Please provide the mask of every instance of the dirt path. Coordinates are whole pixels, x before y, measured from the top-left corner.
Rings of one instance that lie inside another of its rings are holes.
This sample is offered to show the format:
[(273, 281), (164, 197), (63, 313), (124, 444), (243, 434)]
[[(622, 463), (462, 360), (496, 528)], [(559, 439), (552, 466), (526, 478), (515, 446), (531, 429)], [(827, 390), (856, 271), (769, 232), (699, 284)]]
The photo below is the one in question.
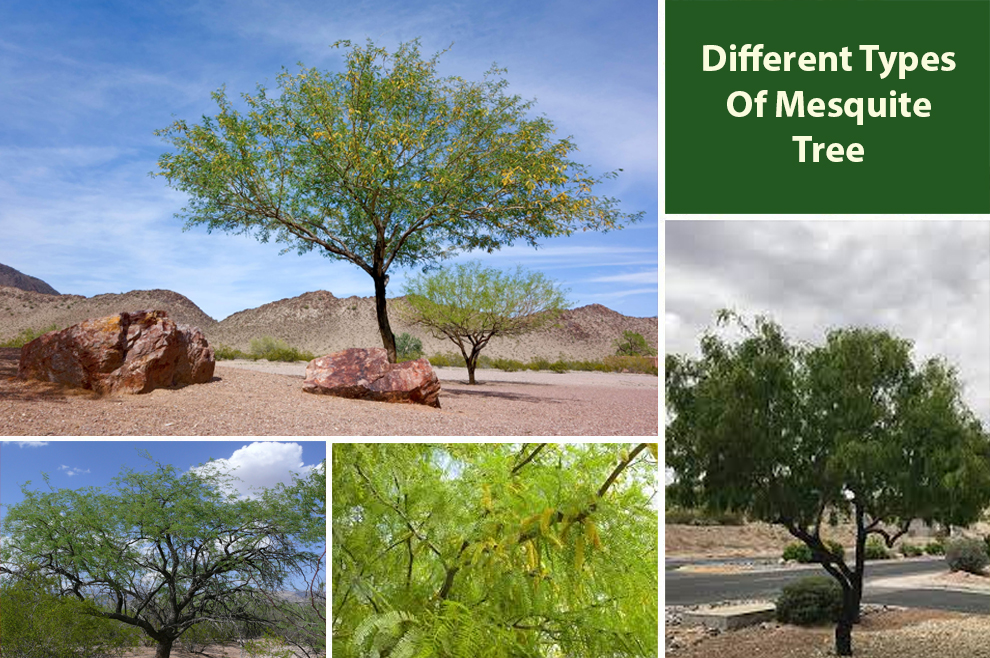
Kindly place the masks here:
[[(213, 382), (174, 389), (159, 389), (147, 394), (98, 397), (87, 391), (66, 390), (50, 384), (24, 381), (16, 377), (19, 349), (0, 349), (0, 435), (232, 435), (236, 436), (415, 435), (450, 436), (473, 435), (657, 436), (659, 408), (656, 376), (591, 373), (500, 373), (515, 376), (512, 382), (479, 377), (482, 383), (471, 387), (454, 376), (447, 378), (446, 368), (442, 374), (441, 409), (334, 398), (302, 393), (301, 374), (275, 374), (219, 362)], [(293, 364), (274, 364), (273, 371)]]

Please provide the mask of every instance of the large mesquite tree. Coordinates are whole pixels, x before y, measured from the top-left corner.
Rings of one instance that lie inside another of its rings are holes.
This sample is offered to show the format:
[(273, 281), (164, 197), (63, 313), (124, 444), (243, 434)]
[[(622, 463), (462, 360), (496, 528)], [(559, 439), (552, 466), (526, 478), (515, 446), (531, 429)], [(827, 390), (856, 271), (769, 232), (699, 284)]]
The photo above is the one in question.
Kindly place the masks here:
[(364, 656), (459, 658), (542, 658), (552, 656), (657, 656), (658, 646), (658, 507), (651, 503), (658, 487), (657, 444), (334, 444), (333, 449), (332, 629), (334, 657), (345, 658)]
[[(916, 365), (911, 357), (911, 343), (880, 330), (842, 329), (829, 332), (822, 346), (799, 345), (791, 342), (776, 323), (760, 316), (752, 326), (733, 314), (721, 312), (720, 325), (735, 319), (742, 337), (732, 342), (714, 331), (702, 336), (700, 357), (666, 356), (666, 463), (677, 475), (667, 494), (684, 505), (744, 512), (751, 518), (780, 524), (811, 549), (814, 558), (843, 587), (843, 608), (835, 633), (837, 655), (852, 655), (851, 630), (858, 618), (863, 585), (865, 544), (869, 535), (879, 536), (890, 548), (915, 518), (965, 525), (975, 520), (990, 502), (990, 440), (984, 428), (962, 401), (960, 384), (953, 368), (938, 358)], [(821, 538), (822, 524), (843, 513), (856, 525), (856, 549), (852, 565), (830, 552)]]
[(142, 472), (125, 469), (106, 491), (92, 488), (38, 492), (22, 487), (25, 499), (9, 508), (3, 524), (4, 540), (0, 550), (4, 572), (13, 578), (44, 577), (54, 579), (60, 595), (94, 603), (89, 613), (138, 628), (157, 643), (156, 658), (168, 658), (174, 642), (197, 623), (242, 622), (273, 626), (276, 621), (265, 616), (272, 603), (272, 593), (286, 588), (292, 577), (309, 575), (320, 559), (304, 545), (318, 539), (320, 497), (325, 501), (325, 485), (320, 491), (317, 483), (326, 479), (320, 467), (292, 485), (253, 499), (240, 499), (225, 486), (228, 477), (210, 468), (179, 473), (172, 467), (158, 464)]
[(260, 86), (256, 95), (243, 94), (247, 113), (237, 111), (222, 89), (213, 95), (221, 112), (196, 126), (180, 121), (157, 133), (176, 148), (158, 159), (160, 173), (174, 187), (191, 195), (185, 214), (188, 226), (204, 224), (210, 229), (256, 234), (263, 242), (273, 237), (301, 253), (315, 249), (328, 258), (350, 261), (373, 278), (379, 330), (390, 360), (395, 361), (394, 337), (388, 319), (385, 292), (392, 266), (430, 265), (457, 252), (480, 249), (491, 252), (520, 239), (535, 246), (540, 239), (569, 234), (576, 229), (606, 231), (641, 216), (619, 213), (616, 199), (595, 196), (592, 189), (615, 172), (594, 178), (585, 166), (568, 159), (575, 146), (569, 139), (554, 139), (552, 122), (543, 116), (528, 117), (533, 103), (505, 93), (504, 71), (492, 68), (481, 83), (437, 75), (438, 56), (422, 60), (417, 42), (403, 44), (392, 54), (368, 41), (366, 49), (339, 41), (347, 48), (345, 70), (337, 74), (304, 68), (296, 76), (284, 71), (278, 78), (279, 93), (272, 97)]

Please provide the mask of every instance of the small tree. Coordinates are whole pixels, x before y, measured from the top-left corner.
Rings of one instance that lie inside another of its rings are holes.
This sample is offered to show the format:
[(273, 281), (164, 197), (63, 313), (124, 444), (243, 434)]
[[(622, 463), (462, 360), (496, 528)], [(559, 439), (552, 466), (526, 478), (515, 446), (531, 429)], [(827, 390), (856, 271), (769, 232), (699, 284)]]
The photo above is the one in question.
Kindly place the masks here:
[(369, 42), (364, 49), (343, 41), (334, 45), (348, 47), (345, 70), (335, 74), (307, 68), (294, 76), (284, 71), (278, 78), (279, 92), (271, 98), (261, 86), (256, 95), (243, 95), (248, 113), (238, 113), (222, 89), (213, 95), (221, 112), (192, 127), (182, 120), (156, 133), (177, 149), (158, 158), (160, 173), (173, 187), (190, 194), (186, 227), (204, 224), (211, 230), (256, 234), (265, 243), (271, 236), (301, 253), (317, 248), (327, 258), (350, 261), (373, 278), (379, 331), (391, 362), (396, 360), (394, 337), (388, 318), (385, 293), (391, 267), (433, 263), (460, 251), (482, 249), (489, 253), (520, 239), (534, 246), (542, 239), (569, 234), (576, 229), (605, 231), (642, 217), (618, 212), (616, 199), (594, 196), (593, 187), (618, 174), (612, 172), (596, 178), (567, 156), (577, 148), (569, 139), (553, 139), (554, 124), (545, 117), (527, 117), (534, 104), (505, 93), (504, 71), (493, 67), (481, 83), (437, 76), (438, 55), (426, 61), (420, 57), (418, 42), (402, 44), (393, 55)]
[(657, 350), (649, 346), (644, 337), (640, 334), (629, 330), (625, 330), (621, 339), (614, 340), (614, 345), (616, 349), (616, 354), (620, 356), (653, 356), (657, 355)]
[(405, 284), (406, 306), (402, 312), (407, 320), (430, 330), (435, 338), (445, 337), (455, 343), (461, 352), (468, 370), (470, 384), (476, 384), (475, 371), (479, 354), (494, 336), (511, 337), (521, 335), (552, 323), (567, 306), (564, 294), (553, 282), (539, 272), (526, 272), (518, 267), (514, 273), (507, 273), (472, 262), (412, 278)]
[(124, 469), (107, 492), (92, 488), (37, 493), (23, 486), (24, 500), (11, 506), (4, 521), (5, 536), (0, 551), (5, 570), (17, 577), (33, 572), (54, 579), (58, 595), (98, 603), (91, 613), (141, 630), (157, 643), (156, 658), (168, 658), (174, 642), (194, 625), (219, 620), (271, 625), (272, 621), (255, 614), (270, 592), (282, 589), (289, 578), (320, 558), (299, 545), (316, 538), (314, 514), (292, 501), (311, 501), (317, 495), (312, 485), (286, 491), (292, 495), (270, 494), (262, 499), (241, 499), (226, 490), (228, 478), (211, 468), (178, 474), (172, 466), (157, 465), (146, 473)]
[[(982, 425), (962, 402), (960, 384), (952, 367), (935, 358), (916, 366), (911, 359), (911, 343), (880, 330), (848, 329), (830, 331), (823, 346), (794, 345), (770, 319), (758, 317), (754, 327), (728, 312), (721, 312), (719, 325), (735, 319), (743, 338), (731, 343), (712, 331), (701, 338), (699, 359), (669, 354), (666, 359), (666, 397), (667, 403), (666, 458), (677, 479), (667, 492), (682, 504), (745, 511), (748, 517), (780, 524), (810, 548), (813, 557), (843, 588), (843, 604), (835, 635), (837, 655), (852, 655), (851, 629), (859, 614), (868, 536), (877, 536), (890, 548), (915, 517), (962, 525), (975, 521), (990, 499), (990, 441)], [(856, 524), (855, 562), (851, 565), (830, 551), (821, 536), (822, 525), (832, 513), (848, 513)]]

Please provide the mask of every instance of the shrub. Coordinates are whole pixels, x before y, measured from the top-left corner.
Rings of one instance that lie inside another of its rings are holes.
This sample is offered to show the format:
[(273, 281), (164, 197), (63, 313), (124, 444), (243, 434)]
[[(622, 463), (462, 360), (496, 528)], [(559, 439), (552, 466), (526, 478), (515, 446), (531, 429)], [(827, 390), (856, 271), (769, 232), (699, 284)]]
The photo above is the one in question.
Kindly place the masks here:
[(841, 613), (842, 605), (842, 589), (832, 578), (814, 575), (786, 585), (776, 605), (776, 614), (779, 622), (800, 625), (810, 625), (837, 621)]
[(924, 552), (929, 555), (945, 555), (945, 546), (943, 542), (937, 540), (928, 543), (924, 548)]
[(984, 540), (976, 538), (964, 537), (947, 541), (945, 547), (945, 559), (952, 571), (962, 571), (974, 574), (982, 574), (984, 568), (990, 564), (990, 560)]
[(837, 557), (840, 560), (844, 559), (845, 553), (844, 548), (841, 543), (833, 540), (826, 540), (824, 543), (831, 553)]
[(90, 601), (80, 601), (74, 598), (59, 598), (39, 584), (20, 581), (3, 583), (0, 587), (0, 607), (4, 613), (0, 617), (0, 633), (3, 655), (20, 658), (88, 658), (120, 656), (128, 649), (138, 646), (140, 631), (117, 622), (92, 615), (98, 608)]
[(865, 544), (864, 556), (866, 560), (879, 560), (890, 559), (892, 556), (883, 541), (875, 537), (870, 537)]
[[(785, 547), (782, 556), (784, 560), (791, 561), (796, 561), (800, 563), (810, 563), (816, 561), (813, 555), (812, 549), (802, 542), (794, 542)], [(840, 543), (832, 540), (826, 540), (824, 543), (829, 551), (839, 559), (844, 558), (844, 549)]]
[(809, 563), (813, 561), (812, 551), (808, 546), (800, 542), (795, 542), (786, 546), (782, 555), (783, 559), (787, 561), (796, 561), (802, 563)]
[(290, 346), (283, 341), (269, 336), (265, 336), (261, 338), (251, 340), (251, 358), (258, 359), (265, 359), (269, 361), (282, 361), (286, 362), (303, 361), (312, 361), (316, 356), (306, 351), (301, 351), (296, 348)]
[(924, 551), (922, 547), (906, 542), (902, 542), (899, 548), (900, 552), (906, 557), (916, 557), (922, 555)]
[(437, 367), (451, 367), (464, 366), (464, 358), (459, 354), (450, 352), (443, 354), (438, 353), (427, 358), (432, 366)]
[(214, 355), (216, 360), (250, 359), (253, 359), (252, 355), (246, 353), (240, 350), (236, 349), (221, 343), (214, 346)]
[(402, 333), (395, 337), (395, 344), (398, 362), (420, 359), (423, 355), (422, 341), (408, 333)]
[(7, 348), (19, 348), (41, 336), (52, 331), (56, 331), (61, 328), (57, 325), (53, 324), (45, 328), (38, 330), (30, 328), (22, 330), (17, 336), (0, 343), (0, 347)]
[(606, 357), (601, 361), (607, 371), (616, 372), (628, 371), (638, 373), (658, 375), (658, 366), (652, 357), (638, 356), (617, 356)]
[(626, 330), (621, 339), (616, 339), (613, 343), (616, 349), (616, 355), (623, 356), (657, 356), (657, 350), (649, 346), (644, 338), (641, 334)]
[(507, 372), (514, 372), (526, 369), (527, 366), (520, 361), (512, 359), (504, 359), (500, 358), (498, 359), (493, 359), (491, 363), (493, 367)]

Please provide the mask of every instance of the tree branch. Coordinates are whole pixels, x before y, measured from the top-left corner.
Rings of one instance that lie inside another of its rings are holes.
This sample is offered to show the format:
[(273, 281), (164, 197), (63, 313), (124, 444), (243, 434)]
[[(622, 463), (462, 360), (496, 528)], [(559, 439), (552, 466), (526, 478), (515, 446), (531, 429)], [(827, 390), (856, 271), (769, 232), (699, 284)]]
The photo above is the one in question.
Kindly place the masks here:
[(527, 457), (513, 468), (510, 474), (515, 475), (518, 471), (535, 458), (537, 454), (547, 446), (547, 443), (542, 443), (530, 453), (528, 457)]

